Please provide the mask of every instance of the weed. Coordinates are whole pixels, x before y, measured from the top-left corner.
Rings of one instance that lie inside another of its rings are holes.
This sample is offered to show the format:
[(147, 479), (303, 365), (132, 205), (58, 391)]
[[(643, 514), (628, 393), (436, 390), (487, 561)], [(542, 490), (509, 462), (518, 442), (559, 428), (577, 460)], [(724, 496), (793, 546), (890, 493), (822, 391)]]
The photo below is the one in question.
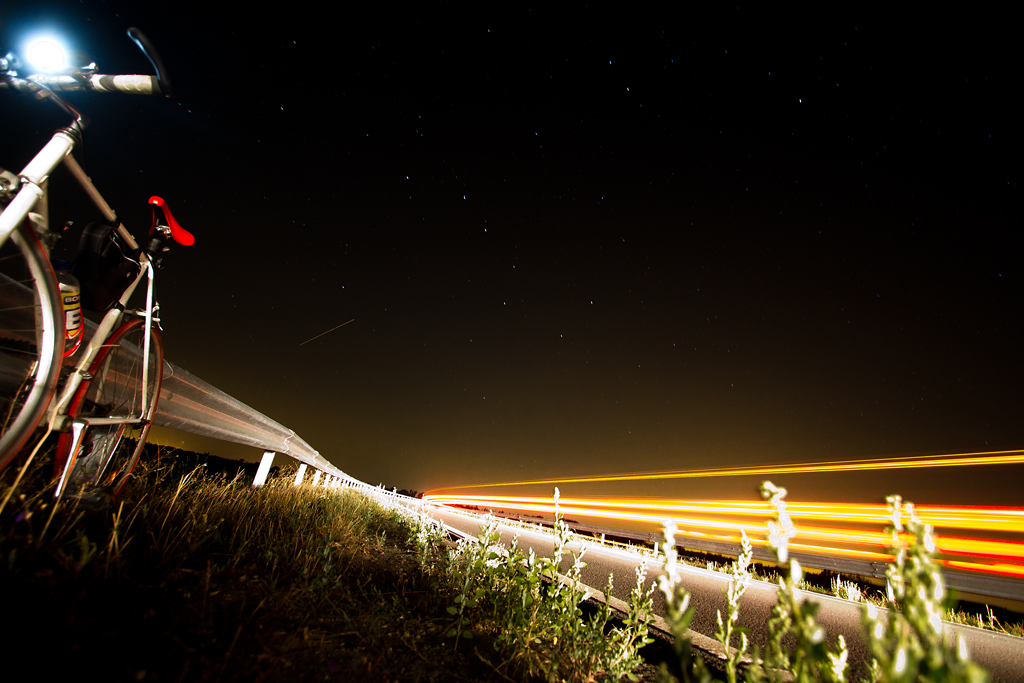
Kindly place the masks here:
[[(732, 578), (726, 590), (728, 609), (727, 618), (723, 620), (721, 610), (717, 612), (718, 629), (715, 637), (723, 647), (726, 659), (726, 670), (728, 683), (736, 683), (738, 665), (746, 654), (748, 645), (747, 632), (737, 628), (740, 598), (745, 593), (751, 577), (749, 567), (752, 557), (752, 546), (744, 530), (742, 531), (741, 552), (732, 568)], [(733, 650), (729, 650), (734, 633), (740, 636), (739, 646)]]
[[(457, 643), (478, 633), (488, 637), (500, 659), (493, 667), (502, 675), (557, 680), (592, 680), (598, 676), (616, 681), (624, 675), (638, 681), (633, 671), (642, 663), (638, 650), (650, 641), (646, 635), (653, 608), (649, 590), (645, 592), (646, 569), (637, 570), (637, 583), (630, 596), (630, 610), (619, 623), (606, 601), (602, 602), (586, 617), (582, 608), (590, 593), (581, 580), (585, 547), (577, 554), (567, 548), (573, 536), (557, 507), (558, 493), (555, 489), (554, 549), (551, 557), (538, 557), (532, 550), (524, 555), (515, 538), (507, 549), (500, 543), (496, 520), (488, 515), (476, 540), (462, 540), (453, 548), (447, 548), (443, 561), (435, 561), (436, 538), (423, 518), (415, 535), (425, 572), (436, 577), (439, 590), (453, 595), (447, 611), (451, 618), (445, 633)], [(563, 561), (570, 565), (563, 575)], [(611, 595), (611, 577), (606, 592)]]
[[(751, 678), (756, 680), (764, 676), (772, 680), (779, 680), (784, 672), (789, 672), (797, 683), (820, 681), (842, 683), (845, 679), (848, 654), (843, 636), (838, 637), (838, 651), (832, 651), (825, 641), (824, 629), (814, 621), (819, 605), (812, 601), (799, 601), (798, 588), (802, 578), (802, 569), (795, 559), (790, 559), (788, 576), (779, 579), (778, 599), (768, 623), (769, 636), (762, 667), (756, 660), (751, 669)], [(762, 496), (771, 502), (776, 511), (775, 519), (768, 522), (769, 540), (781, 564), (788, 559), (788, 541), (797, 533), (786, 510), (786, 490), (766, 481), (761, 486)], [(782, 643), (787, 636), (792, 642), (791, 650)]]
[(844, 599), (860, 602), (865, 602), (866, 600), (864, 593), (859, 584), (852, 581), (844, 581), (840, 576), (832, 578), (832, 595)]
[[(890, 517), (891, 549), (896, 558), (886, 569), (888, 599), (894, 605), (899, 600), (902, 610), (890, 609), (887, 619), (882, 619), (875, 605), (866, 605), (864, 612), (864, 624), (868, 632), (873, 658), (872, 681), (936, 680), (974, 682), (988, 681), (988, 673), (969, 660), (965, 641), (959, 636), (955, 644), (943, 642), (942, 616), (948, 607), (940, 570), (933, 558), (936, 551), (934, 535), (930, 526), (921, 522), (912, 503), (904, 504), (899, 496), (889, 496), (888, 500)], [(900, 535), (905, 528), (913, 538), (913, 543), (905, 543)]]
[(664, 573), (658, 577), (658, 587), (663, 597), (665, 606), (665, 618), (672, 636), (675, 660), (671, 662), (664, 662), (660, 665), (658, 676), (659, 683), (669, 683), (674, 681), (706, 683), (712, 679), (701, 658), (695, 655), (689, 637), (689, 626), (695, 613), (695, 608), (689, 606), (690, 595), (679, 583), (678, 554), (675, 543), (676, 525), (670, 520), (666, 520), (664, 527), (664, 543), (661, 548), (664, 565)]
[[(934, 680), (981, 683), (989, 679), (987, 672), (969, 660), (964, 639), (958, 636), (955, 644), (943, 642), (942, 615), (949, 612), (940, 571), (934, 557), (936, 546), (931, 528), (918, 519), (913, 504), (903, 505), (899, 496), (889, 496), (893, 560), (886, 570), (888, 598), (891, 608), (886, 618), (870, 600), (864, 607), (864, 623), (873, 657), (871, 682)], [(846, 680), (848, 651), (843, 636), (839, 636), (836, 651), (827, 646), (824, 630), (815, 622), (818, 604), (798, 599), (802, 572), (798, 561), (790, 559), (788, 576), (779, 578), (778, 599), (768, 623), (768, 643), (761, 661), (756, 651), (745, 676), (748, 681), (792, 679), (798, 683), (820, 681), (840, 683)], [(673, 524), (666, 523), (665, 574), (658, 580), (667, 603), (667, 619), (676, 638), (676, 651), (680, 664), (675, 676), (682, 680), (694, 680), (695, 672), (707, 680), (707, 674), (693, 667), (683, 638), (693, 612), (686, 610), (688, 598), (677, 587)], [(733, 567), (733, 578), (727, 591), (730, 612), (724, 620), (719, 612), (717, 638), (727, 652), (726, 672), (730, 682), (736, 681), (736, 670), (747, 646), (741, 634), (740, 647), (730, 654), (728, 650), (736, 621), (749, 552), (749, 541)], [(797, 532), (786, 510), (786, 490), (766, 481), (762, 484), (761, 493), (776, 509), (776, 517), (768, 523), (769, 541), (781, 563), (788, 559), (788, 542)], [(838, 577), (833, 580), (833, 593), (848, 599), (866, 599), (857, 586)], [(906, 529), (913, 541), (908, 544), (900, 534)], [(994, 628), (996, 620), (989, 608), (989, 622)], [(662, 680), (672, 679), (663, 665)]]

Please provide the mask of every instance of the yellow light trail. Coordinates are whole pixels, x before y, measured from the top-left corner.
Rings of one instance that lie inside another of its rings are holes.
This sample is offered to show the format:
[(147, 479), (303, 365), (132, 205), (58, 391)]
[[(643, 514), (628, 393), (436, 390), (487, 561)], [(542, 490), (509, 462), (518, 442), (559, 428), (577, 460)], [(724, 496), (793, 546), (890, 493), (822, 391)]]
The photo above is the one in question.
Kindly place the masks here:
[(718, 469), (684, 470), (571, 477), (456, 486), (444, 488), (445, 491), (479, 488), (528, 485), (650, 480), (757, 475), (762, 476), (786, 474), (881, 470), (1008, 464), (1024, 464), (1024, 451), (1010, 451), (984, 452), (927, 456), (911, 456), (884, 459), (866, 459), (817, 463), (800, 463), (766, 466), (738, 467)]
[[(774, 516), (774, 509), (766, 502), (614, 498), (563, 498), (559, 502), (559, 511), (568, 518), (590, 518), (633, 523), (659, 528), (669, 519), (678, 527), (681, 536), (705, 537), (738, 544), (740, 532), (745, 532), (755, 544), (764, 545), (767, 531), (764, 521)], [(787, 502), (787, 511), (797, 526), (797, 539), (790, 547), (809, 553), (846, 556), (868, 561), (888, 562), (891, 537), (885, 529), (891, 522), (887, 507), (879, 505), (809, 502)], [(1024, 543), (1016, 540), (946, 536), (938, 532), (936, 542), (943, 564), (968, 570), (1024, 577)], [(920, 519), (938, 529), (968, 530), (977, 533), (1024, 534), (1024, 510), (1015, 508), (936, 506), (915, 506)], [(423, 500), (439, 505), (469, 506), (506, 511), (523, 512), (549, 518), (554, 516), (555, 506), (552, 498), (521, 496), (427, 494)], [(908, 534), (901, 534), (903, 543), (911, 542)], [(816, 522), (828, 521), (829, 526), (819, 526)]]
[[(589, 516), (603, 517), (614, 510), (634, 510), (642, 512), (643, 520), (657, 522), (673, 514), (692, 513), (749, 516), (764, 520), (775, 513), (769, 502), (727, 501), (701, 501), (630, 498), (564, 498), (560, 499), (563, 509), (568, 505), (589, 508), (595, 513)], [(963, 506), (914, 506), (921, 520), (937, 528), (957, 528), (984, 531), (1003, 531), (1024, 533), (1024, 509), (993, 507), (974, 508)], [(859, 522), (885, 525), (889, 523), (887, 506), (872, 504), (835, 504), (815, 502), (787, 502), (787, 511), (793, 520), (822, 519), (847, 523)], [(484, 507), (508, 506), (518, 509), (527, 504), (537, 506), (536, 510), (552, 514), (553, 506), (551, 497), (426, 494), (423, 499), (440, 504), (473, 505)]]

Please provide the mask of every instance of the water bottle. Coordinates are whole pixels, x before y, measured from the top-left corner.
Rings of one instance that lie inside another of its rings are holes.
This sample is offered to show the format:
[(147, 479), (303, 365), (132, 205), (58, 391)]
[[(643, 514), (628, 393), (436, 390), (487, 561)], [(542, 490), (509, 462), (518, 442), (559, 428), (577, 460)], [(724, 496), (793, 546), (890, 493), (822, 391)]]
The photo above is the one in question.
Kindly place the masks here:
[(59, 285), (63, 307), (65, 331), (65, 344), (64, 357), (69, 357), (75, 353), (81, 344), (84, 334), (83, 318), (81, 308), (81, 289), (79, 281), (70, 271), (71, 265), (67, 260), (55, 259), (53, 263)]

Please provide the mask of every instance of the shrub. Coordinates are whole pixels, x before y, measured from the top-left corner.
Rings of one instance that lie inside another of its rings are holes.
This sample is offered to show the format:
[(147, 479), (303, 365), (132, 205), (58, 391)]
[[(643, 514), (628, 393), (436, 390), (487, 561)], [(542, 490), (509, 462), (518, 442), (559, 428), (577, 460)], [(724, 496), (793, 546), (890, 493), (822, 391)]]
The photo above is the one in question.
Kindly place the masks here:
[[(936, 547), (932, 529), (918, 519), (912, 503), (903, 504), (899, 496), (888, 497), (894, 559), (886, 571), (890, 611), (885, 618), (873, 604), (865, 605), (863, 618), (873, 659), (870, 674), (871, 682), (895, 683), (927, 681), (982, 683), (989, 680), (989, 674), (969, 660), (963, 637), (948, 645), (943, 639), (942, 615), (949, 611), (940, 570), (934, 559)], [(781, 564), (788, 561), (788, 575), (779, 579), (778, 599), (768, 623), (768, 643), (762, 659), (756, 649), (744, 678), (748, 681), (844, 682), (848, 673), (846, 643), (840, 634), (835, 650), (828, 646), (824, 629), (815, 622), (818, 604), (797, 598), (803, 571), (797, 561), (788, 557), (788, 542), (797, 532), (786, 510), (786, 489), (764, 482), (760, 493), (775, 507), (776, 515), (768, 524), (768, 540)], [(658, 583), (666, 601), (666, 619), (675, 638), (676, 664), (662, 666), (659, 681), (710, 681), (710, 675), (693, 654), (685, 636), (693, 613), (687, 592), (678, 585), (677, 557), (674, 543), (675, 525), (670, 520), (665, 523), (664, 572)], [(749, 540), (743, 535), (743, 551), (733, 566), (733, 578), (726, 591), (729, 607), (726, 618), (719, 612), (717, 638), (726, 651), (726, 676), (731, 683), (737, 680), (747, 646), (746, 634), (737, 628), (740, 600), (748, 580)], [(833, 593), (852, 599), (862, 598), (854, 583), (833, 581)], [(737, 633), (741, 641), (732, 653), (728, 649)]]

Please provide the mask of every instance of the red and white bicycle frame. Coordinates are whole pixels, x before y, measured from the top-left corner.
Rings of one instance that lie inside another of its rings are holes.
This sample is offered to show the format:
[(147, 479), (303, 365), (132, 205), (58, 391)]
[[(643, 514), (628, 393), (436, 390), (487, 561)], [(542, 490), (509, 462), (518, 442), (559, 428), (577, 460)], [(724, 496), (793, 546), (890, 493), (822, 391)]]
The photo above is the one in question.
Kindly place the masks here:
[[(4, 243), (19, 224), (28, 219), (37, 230), (47, 231), (47, 182), (54, 169), (63, 162), (107, 221), (116, 224), (116, 232), (131, 252), (139, 255), (139, 273), (123, 293), (118, 302), (107, 311), (80, 357), (76, 366), (45, 413), (46, 434), (66, 429), (68, 405), (88, 374), (89, 368), (107, 339), (120, 322), (127, 303), (136, 290), (143, 277), (147, 278), (146, 305), (142, 313), (145, 319), (142, 378), (149, 377), (151, 330), (154, 323), (154, 271), (149, 255), (138, 248), (137, 243), (93, 184), (72, 154), (76, 141), (65, 129), (57, 132), (20, 173), (20, 190), (0, 215), (0, 246)], [(76, 451), (86, 426), (102, 424), (140, 424), (145, 417), (79, 418), (70, 426), (74, 437), (71, 453)], [(148, 405), (148, 382), (142, 381), (142, 406)], [(64, 333), (62, 329), (44, 333), (44, 339), (52, 340)], [(67, 473), (67, 465), (57, 488), (57, 496), (61, 492)], [(74, 459), (69, 457), (68, 464)]]

